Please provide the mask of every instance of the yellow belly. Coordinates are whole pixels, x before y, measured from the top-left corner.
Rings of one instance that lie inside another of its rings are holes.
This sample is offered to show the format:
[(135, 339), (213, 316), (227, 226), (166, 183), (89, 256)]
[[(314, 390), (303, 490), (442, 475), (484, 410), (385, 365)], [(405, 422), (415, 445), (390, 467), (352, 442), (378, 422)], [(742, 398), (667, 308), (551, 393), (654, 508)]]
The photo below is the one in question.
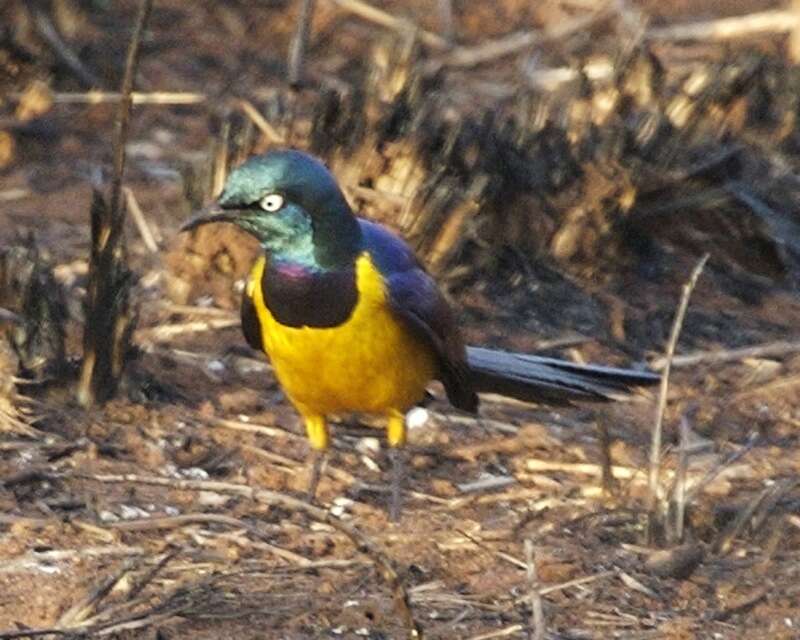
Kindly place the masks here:
[(265, 305), (260, 283), (265, 264), (263, 256), (251, 271), (247, 292), (251, 296), (258, 316), (264, 348), (273, 365), (278, 380), (289, 398), (305, 417), (349, 412), (382, 413), (406, 410), (423, 397), (426, 384), (435, 376), (436, 366), (431, 350), (396, 320), (388, 307), (384, 282), (366, 254), (357, 259), (356, 272), (359, 300), (350, 318), (344, 324), (330, 328), (288, 327), (278, 323)]

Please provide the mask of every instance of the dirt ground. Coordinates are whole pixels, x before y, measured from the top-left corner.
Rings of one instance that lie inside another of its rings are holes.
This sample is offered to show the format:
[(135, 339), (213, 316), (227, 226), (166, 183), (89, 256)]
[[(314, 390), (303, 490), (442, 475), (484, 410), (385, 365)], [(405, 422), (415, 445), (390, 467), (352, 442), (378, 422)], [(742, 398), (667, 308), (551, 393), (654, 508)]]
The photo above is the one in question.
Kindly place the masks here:
[[(305, 437), (263, 357), (246, 347), (237, 323), (238, 290), (255, 246), (229, 229), (189, 240), (176, 232), (190, 211), (182, 175), (207, 154), (229, 97), (264, 100), (285, 87), (283, 61), (296, 18), (296, 2), (160, 2), (156, 4), (142, 54), (140, 89), (204, 93), (207, 101), (189, 106), (142, 105), (134, 110), (126, 180), (156, 234), (157, 252), (148, 250), (132, 222), (127, 232), (140, 317), (134, 341), (140, 349), (117, 398), (100, 408), (84, 410), (74, 401), (72, 380), (15, 387), (19, 409), (36, 430), (0, 424), (0, 638), (25, 637), (28, 628), (40, 636), (185, 639), (407, 638), (389, 587), (370, 558), (341, 531), (295, 510), (258, 501), (249, 489), (268, 489), (301, 498), (307, 481)], [(329, 512), (355, 526), (396, 563), (415, 618), (428, 639), (524, 638), (531, 632), (531, 566), (536, 570), (548, 638), (800, 638), (800, 356), (797, 347), (800, 301), (792, 271), (746, 276), (713, 255), (691, 299), (678, 355), (777, 343), (777, 347), (716, 362), (676, 363), (670, 384), (659, 504), (668, 504), (679, 465), (678, 436), (682, 422), (689, 432), (688, 493), (683, 542), (647, 535), (647, 465), (657, 392), (642, 392), (626, 402), (574, 407), (532, 407), (485, 397), (479, 420), (449, 409), (436, 385), (424, 424), (410, 432), (408, 490), (401, 522), (389, 523), (386, 510), (389, 469), (382, 432), (346, 418), (334, 428), (334, 447), (320, 487), (320, 503)], [(659, 274), (622, 262), (609, 278), (579, 278), (542, 257), (521, 274), (505, 267), (452, 290), (468, 341), (584, 361), (653, 366), (662, 354), (683, 284), (700, 255), (695, 247), (677, 247)], [(27, 126), (13, 128), (13, 155), (0, 170), (0, 250), (31, 232), (69, 298), (68, 353), (80, 355), (81, 300), (85, 293), (92, 172), (110, 164), (114, 109), (111, 105), (57, 104)], [(54, 2), (51, 9), (89, 18), (71, 22), (78, 52), (106, 87), (117, 87), (137, 2)], [(315, 21), (308, 63), (315, 74), (341, 75), (384, 31), (322, 0)], [(470, 43), (545, 23), (557, 6), (571, 14), (587, 2), (532, 3), (507, 1), (487, 18), (488, 3), (453, 2), (459, 40)], [(657, 2), (631, 2), (655, 23), (736, 15), (780, 5), (761, 1)], [(440, 21), (431, 1), (373, 3), (436, 32)], [(81, 90), (75, 78), (54, 63), (48, 80), (56, 93)], [(610, 456), (614, 481), (602, 483), (603, 457)], [(759, 248), (748, 247), (754, 264), (760, 264)], [(0, 363), (14, 363), (5, 346)]]

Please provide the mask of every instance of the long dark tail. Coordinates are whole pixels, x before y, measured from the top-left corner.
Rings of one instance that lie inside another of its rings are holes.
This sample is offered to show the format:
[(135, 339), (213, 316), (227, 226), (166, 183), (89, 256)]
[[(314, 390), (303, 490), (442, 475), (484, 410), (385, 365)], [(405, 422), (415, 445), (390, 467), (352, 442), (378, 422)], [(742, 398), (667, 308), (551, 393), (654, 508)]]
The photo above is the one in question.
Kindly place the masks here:
[(529, 402), (540, 402), (552, 404), (567, 404), (573, 401), (603, 401), (625, 398), (633, 387), (653, 385), (659, 382), (660, 376), (652, 372), (572, 363), (562, 360), (477, 347), (467, 347), (467, 356), (472, 384), (477, 392), (496, 393)]

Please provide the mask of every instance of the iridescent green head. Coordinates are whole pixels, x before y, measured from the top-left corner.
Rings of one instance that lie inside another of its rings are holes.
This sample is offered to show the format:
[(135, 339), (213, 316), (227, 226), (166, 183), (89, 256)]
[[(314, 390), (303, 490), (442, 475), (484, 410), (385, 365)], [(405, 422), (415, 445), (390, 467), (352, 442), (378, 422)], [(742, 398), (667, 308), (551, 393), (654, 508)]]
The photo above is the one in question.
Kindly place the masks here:
[(360, 242), (360, 227), (334, 177), (320, 161), (305, 153), (294, 150), (276, 150), (252, 158), (231, 172), (216, 206), (191, 219), (181, 228), (185, 231), (210, 222), (231, 222), (257, 238), (267, 253), (274, 258), (322, 268), (331, 268), (352, 263), (359, 250)]

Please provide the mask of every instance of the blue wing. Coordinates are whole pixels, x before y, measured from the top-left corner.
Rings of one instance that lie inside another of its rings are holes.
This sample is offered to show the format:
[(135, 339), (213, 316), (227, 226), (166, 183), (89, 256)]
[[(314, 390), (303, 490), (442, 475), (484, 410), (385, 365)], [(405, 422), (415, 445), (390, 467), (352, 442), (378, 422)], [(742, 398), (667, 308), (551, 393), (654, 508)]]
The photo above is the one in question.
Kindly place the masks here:
[(452, 309), (439, 290), (435, 282), (420, 264), (406, 243), (383, 226), (360, 219), (364, 241), (364, 248), (369, 252), (374, 264), (383, 275), (386, 283), (390, 306), (396, 317), (427, 344), (436, 355), (440, 376), (450, 401), (455, 407), (472, 412), (476, 411), (478, 400), (471, 383), (465, 348), (453, 317)]

